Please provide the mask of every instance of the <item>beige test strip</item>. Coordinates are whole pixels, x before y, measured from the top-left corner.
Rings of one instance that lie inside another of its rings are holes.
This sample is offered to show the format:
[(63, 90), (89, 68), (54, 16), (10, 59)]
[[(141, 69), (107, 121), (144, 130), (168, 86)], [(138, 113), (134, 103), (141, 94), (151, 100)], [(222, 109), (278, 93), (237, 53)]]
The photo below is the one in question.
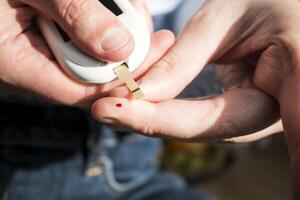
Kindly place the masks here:
[(134, 97), (134, 98), (138, 99), (142, 99), (144, 96), (144, 94), (136, 82), (133, 78), (133, 77), (126, 64), (124, 63), (118, 67), (114, 68), (114, 71), (117, 76), (121, 81), (125, 82), (125, 83), (129, 89), (132, 93)]

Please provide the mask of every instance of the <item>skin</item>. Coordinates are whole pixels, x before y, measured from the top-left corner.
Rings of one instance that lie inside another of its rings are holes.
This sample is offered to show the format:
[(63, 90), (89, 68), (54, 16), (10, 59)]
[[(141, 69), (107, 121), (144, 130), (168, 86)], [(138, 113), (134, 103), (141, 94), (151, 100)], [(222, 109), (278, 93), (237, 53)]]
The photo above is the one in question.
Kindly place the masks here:
[[(108, 84), (100, 85), (92, 85), (82, 84), (69, 78), (62, 70), (54, 58), (34, 22), (38, 13), (42, 13), (53, 19), (64, 28), (78, 47), (97, 58), (102, 58), (108, 60), (121, 60), (128, 57), (132, 50), (134, 43), (129, 39), (128, 44), (114, 51), (106, 52), (101, 49), (96, 41), (109, 29), (116, 27), (124, 28), (113, 14), (107, 10), (96, 0), (75, 1), (67, 0), (1, 0), (0, 5), (0, 87), (1, 95), (20, 95), (29, 93), (55, 103), (71, 106), (76, 106), (85, 108), (89, 108), (90, 104), (96, 99), (106, 96), (111, 89), (121, 85), (120, 81), (115, 81)], [(148, 67), (160, 59), (174, 42), (174, 35), (168, 31), (161, 31), (152, 35), (152, 45), (147, 58), (141, 67), (133, 74), (137, 78), (141, 76), (147, 71)], [(135, 0), (131, 3), (145, 16), (145, 20), (149, 27), (149, 31), (152, 32), (151, 24), (144, 5), (140, 0)], [(73, 13), (82, 13), (81, 15), (69, 16)]]
[[(122, 86), (110, 93), (112, 97), (101, 99), (95, 102), (92, 108), (93, 115), (99, 120), (117, 128), (123, 128), (137, 131), (149, 136), (165, 137), (183, 141), (222, 141), (250, 134), (264, 129), (282, 119), (294, 174), (294, 189), (295, 199), (300, 199), (300, 173), (299, 169), (300, 165), (300, 122), (300, 41), (299, 37), (300, 31), (300, 2), (296, 0), (230, 0), (226, 1), (218, 0), (209, 0), (192, 18), (174, 45), (162, 59), (151, 68), (139, 81), (141, 87), (146, 94), (145, 101), (141, 101), (125, 98), (130, 96), (128, 90)], [(224, 94), (204, 99), (183, 100), (174, 99), (202, 70), (209, 63), (218, 64), (218, 73), (225, 85), (227, 90)], [(116, 108), (115, 103), (122, 103), (122, 108)]]

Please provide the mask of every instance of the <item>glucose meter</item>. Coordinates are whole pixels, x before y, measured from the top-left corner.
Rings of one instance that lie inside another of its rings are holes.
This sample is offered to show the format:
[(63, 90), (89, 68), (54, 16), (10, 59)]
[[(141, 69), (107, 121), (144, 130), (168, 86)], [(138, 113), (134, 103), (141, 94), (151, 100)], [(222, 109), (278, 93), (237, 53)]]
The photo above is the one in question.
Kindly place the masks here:
[(138, 13), (128, 0), (98, 0), (102, 4), (115, 14), (121, 22), (122, 22), (132, 35), (135, 42), (134, 50), (127, 60), (120, 62), (105, 62), (94, 58), (84, 53), (75, 46), (67, 35), (54, 21), (43, 16), (38, 16), (38, 22), (41, 30), (48, 44), (59, 63), (67, 74), (80, 82), (100, 84), (108, 83), (117, 77), (116, 69), (121, 66), (125, 66), (128, 68), (128, 72), (132, 72), (138, 68), (145, 58), (148, 52), (150, 45), (150, 34), (145, 22), (143, 21), (143, 17)]

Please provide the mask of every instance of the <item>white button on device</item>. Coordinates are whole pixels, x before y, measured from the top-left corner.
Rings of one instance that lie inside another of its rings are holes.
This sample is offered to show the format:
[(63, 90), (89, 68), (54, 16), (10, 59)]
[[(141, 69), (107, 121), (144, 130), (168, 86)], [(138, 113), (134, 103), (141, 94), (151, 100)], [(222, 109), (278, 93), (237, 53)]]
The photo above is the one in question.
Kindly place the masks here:
[(79, 81), (87, 83), (95, 83), (100, 84), (107, 83), (115, 79), (116, 75), (113, 69), (121, 65), (125, 62), (128, 66), (129, 71), (132, 72), (138, 68), (145, 58), (149, 50), (150, 44), (150, 34), (142, 16), (138, 13), (128, 0), (100, 0), (101, 3), (113, 12), (129, 31), (132, 35), (135, 41), (135, 46), (132, 53), (127, 60), (121, 62), (111, 63), (104, 62), (91, 57), (92, 56), (87, 55), (77, 48), (63, 31), (51, 20), (43, 16), (39, 16), (38, 21), (41, 30), (51, 49), (57, 60), (67, 74)]

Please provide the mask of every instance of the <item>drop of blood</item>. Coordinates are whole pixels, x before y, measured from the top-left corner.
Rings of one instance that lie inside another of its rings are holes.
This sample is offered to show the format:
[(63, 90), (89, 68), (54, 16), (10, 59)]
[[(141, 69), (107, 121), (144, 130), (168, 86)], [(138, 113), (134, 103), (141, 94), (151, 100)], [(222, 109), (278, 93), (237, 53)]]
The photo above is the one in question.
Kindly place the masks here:
[(115, 107), (121, 108), (123, 106), (121, 105), (123, 104), (119, 103), (115, 105), (117, 106)]

